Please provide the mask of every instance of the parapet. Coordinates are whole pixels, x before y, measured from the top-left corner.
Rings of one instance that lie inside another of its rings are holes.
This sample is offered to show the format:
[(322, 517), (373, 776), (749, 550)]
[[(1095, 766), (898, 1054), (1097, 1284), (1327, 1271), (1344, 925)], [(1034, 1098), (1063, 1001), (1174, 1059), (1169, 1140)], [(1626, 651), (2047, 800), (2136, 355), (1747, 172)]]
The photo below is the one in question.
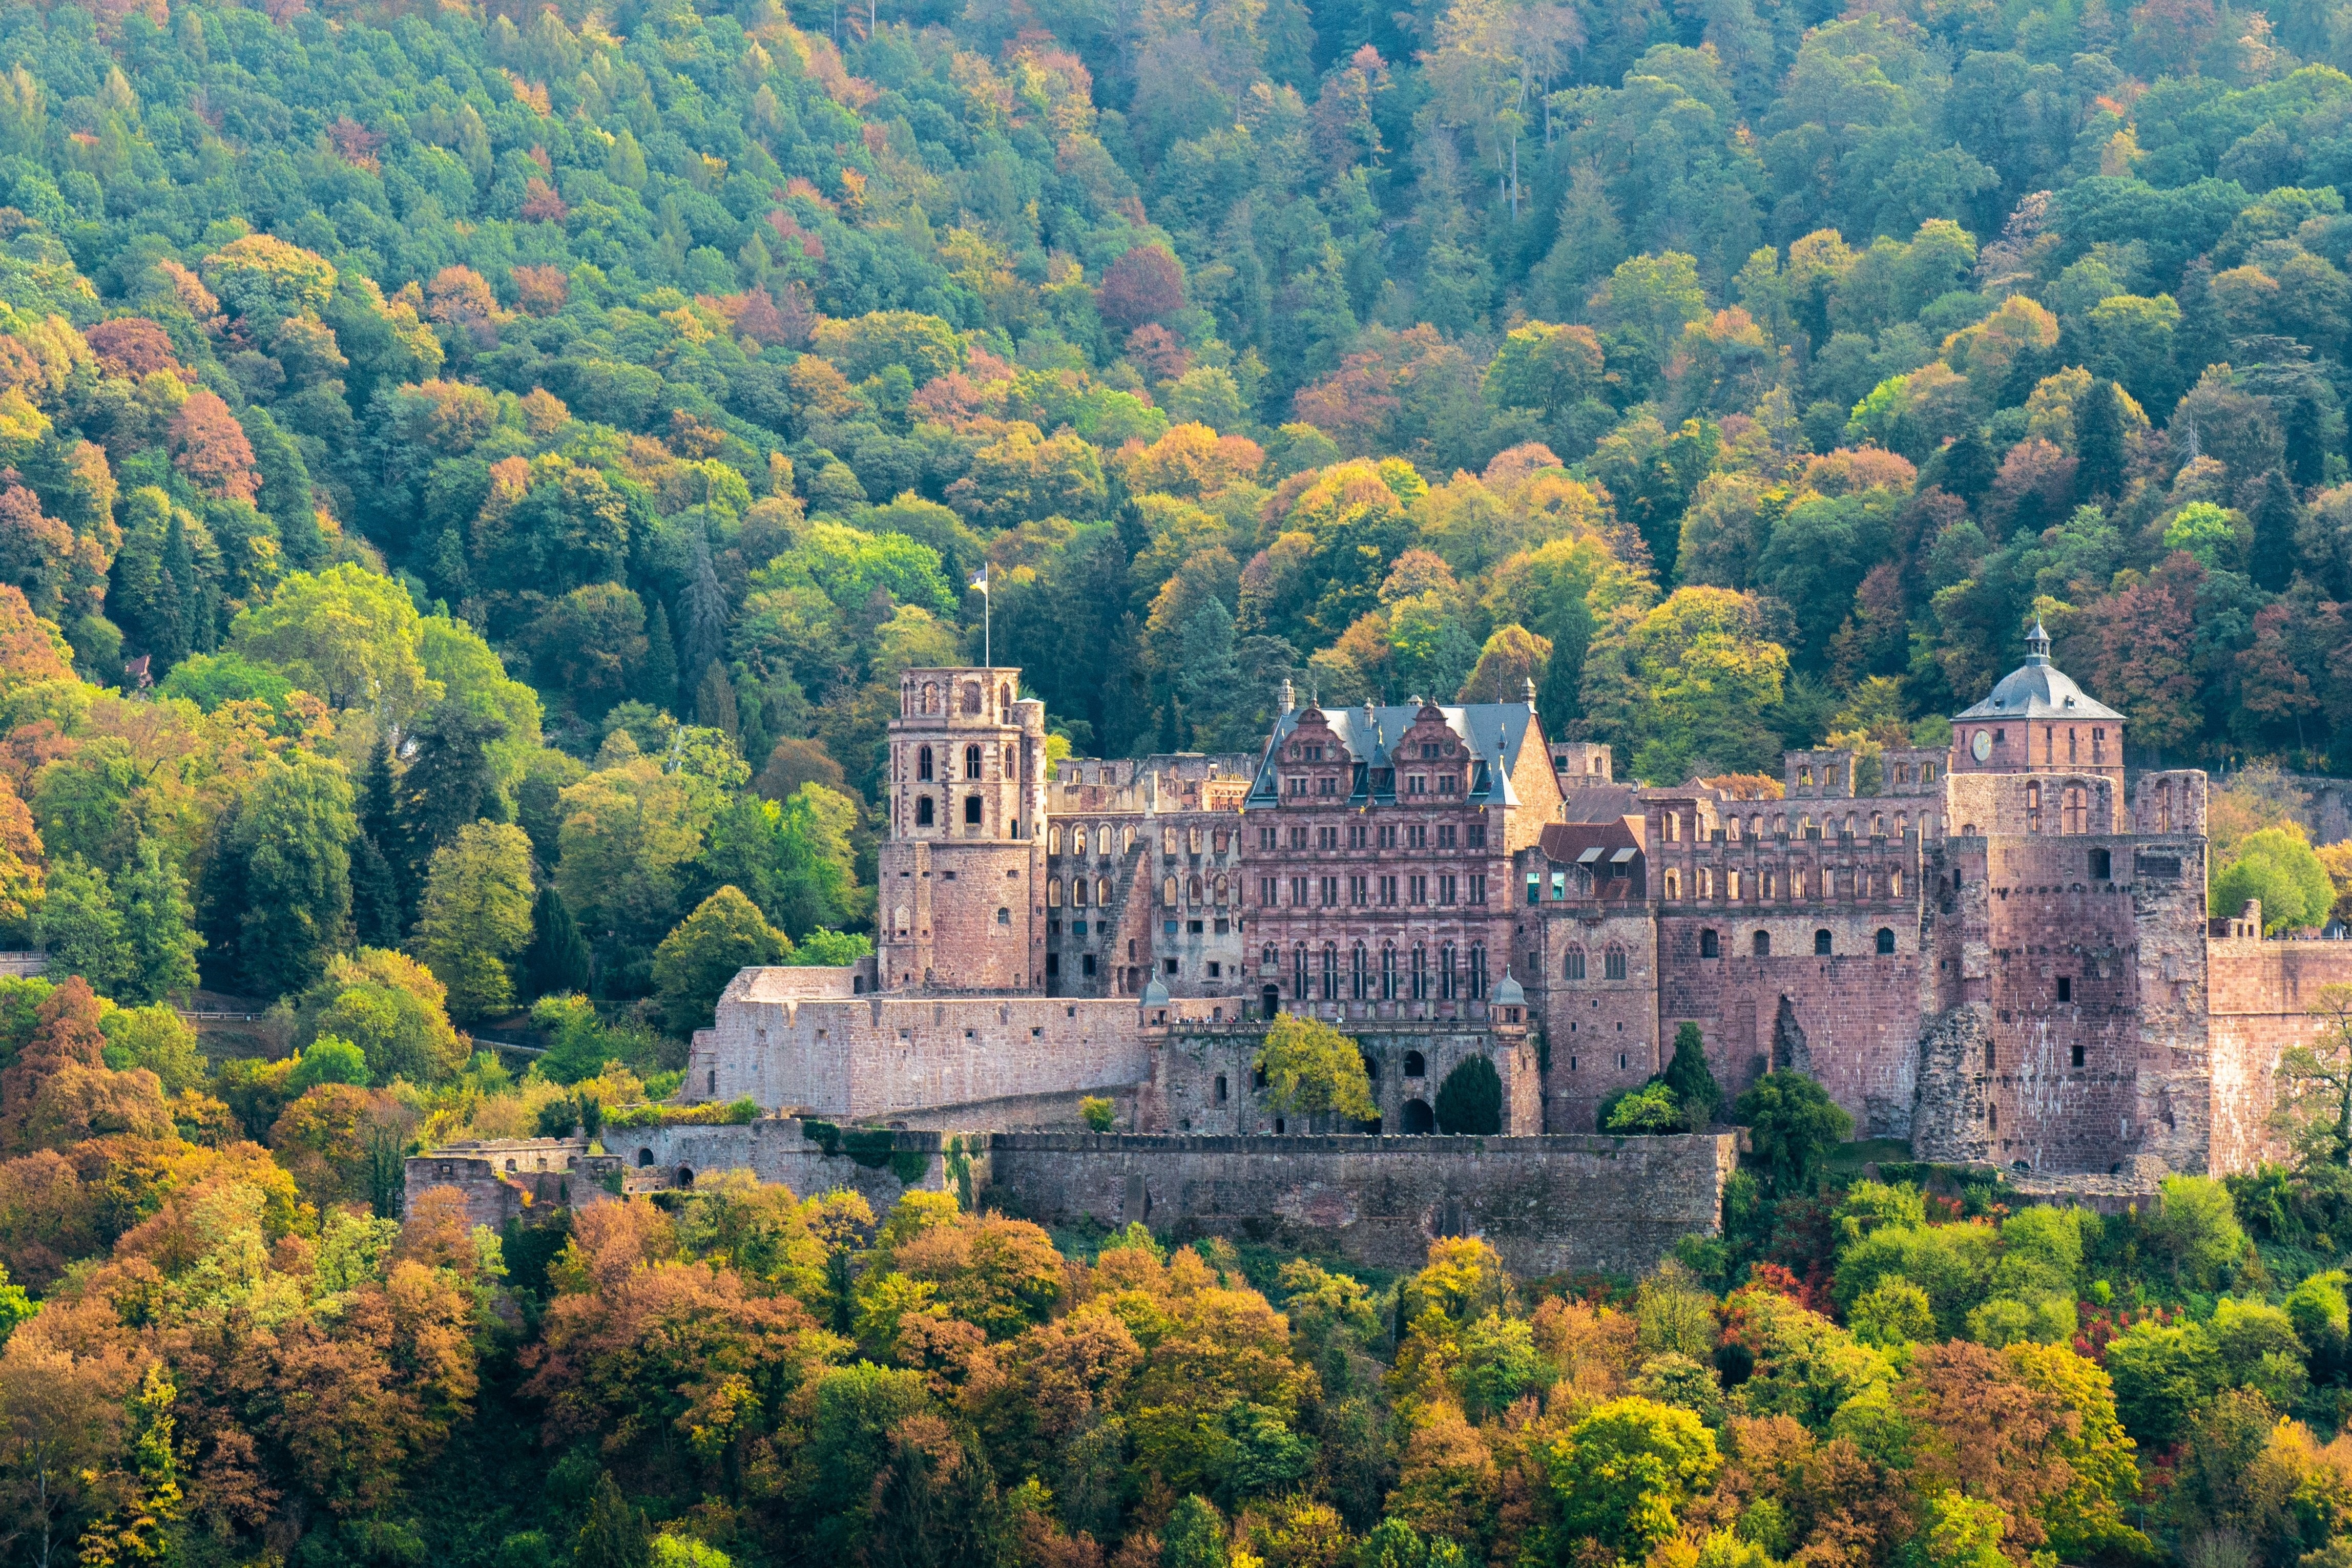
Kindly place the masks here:
[(2131, 801), (2132, 831), (2139, 834), (2203, 836), (2207, 831), (2209, 790), (2209, 776), (2200, 769), (2180, 769), (2142, 773), (2133, 789)]

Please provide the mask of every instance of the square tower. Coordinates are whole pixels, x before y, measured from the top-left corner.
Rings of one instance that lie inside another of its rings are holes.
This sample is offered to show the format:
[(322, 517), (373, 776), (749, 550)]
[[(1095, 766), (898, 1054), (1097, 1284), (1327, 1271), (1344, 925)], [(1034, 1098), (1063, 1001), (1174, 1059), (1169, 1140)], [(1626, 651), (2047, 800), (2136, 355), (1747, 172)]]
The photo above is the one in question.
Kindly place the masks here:
[(1019, 670), (1012, 668), (911, 668), (902, 674), (900, 714), (888, 724), (888, 829), (877, 858), (877, 977), (884, 990), (1029, 991), (1044, 988), (1044, 913), (1039, 896), (1046, 764), (1044, 704), (1017, 697)]

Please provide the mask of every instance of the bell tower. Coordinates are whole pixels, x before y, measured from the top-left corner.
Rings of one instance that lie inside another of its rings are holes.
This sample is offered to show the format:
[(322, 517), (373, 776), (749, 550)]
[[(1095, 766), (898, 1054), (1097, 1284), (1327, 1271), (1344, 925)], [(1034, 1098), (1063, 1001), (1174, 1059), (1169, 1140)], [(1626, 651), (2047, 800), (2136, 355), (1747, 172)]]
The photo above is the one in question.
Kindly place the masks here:
[(1044, 922), (1037, 894), (1043, 871), (1045, 744), (1044, 703), (1016, 697), (1019, 672), (1011, 668), (911, 668), (902, 674), (900, 714), (888, 724), (888, 830), (877, 862), (877, 974), (884, 991), (1043, 991)]

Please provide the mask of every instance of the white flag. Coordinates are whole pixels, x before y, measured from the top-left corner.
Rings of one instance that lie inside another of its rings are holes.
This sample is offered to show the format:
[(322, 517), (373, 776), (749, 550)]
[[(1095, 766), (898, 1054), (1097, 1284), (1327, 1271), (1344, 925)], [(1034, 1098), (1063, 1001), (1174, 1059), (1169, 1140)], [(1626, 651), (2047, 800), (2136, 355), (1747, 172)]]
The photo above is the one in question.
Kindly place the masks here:
[(971, 580), (970, 587), (985, 594), (989, 592), (988, 574), (985, 566), (982, 572)]

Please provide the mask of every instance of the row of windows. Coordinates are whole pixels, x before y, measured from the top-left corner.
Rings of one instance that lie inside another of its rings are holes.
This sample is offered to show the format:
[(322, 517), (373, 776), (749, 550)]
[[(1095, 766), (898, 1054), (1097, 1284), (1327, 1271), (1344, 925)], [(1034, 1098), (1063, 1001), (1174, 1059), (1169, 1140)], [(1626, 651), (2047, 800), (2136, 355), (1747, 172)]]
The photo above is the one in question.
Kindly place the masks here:
[[(1452, 773), (1437, 774), (1409, 773), (1402, 776), (1396, 791), (1402, 797), (1430, 797), (1451, 798), (1460, 795), (1460, 775)], [(1340, 794), (1339, 778), (1329, 775), (1313, 778), (1303, 775), (1286, 775), (1283, 794), (1294, 800), (1307, 798), (1336, 798)]]
[[(1817, 821), (1810, 811), (1797, 814), (1793, 819), (1785, 813), (1773, 813), (1769, 820), (1760, 812), (1744, 818), (1728, 814), (1720, 818), (1726, 841), (1793, 836), (1801, 839), (1814, 836), (1854, 838), (1863, 836), (1865, 825), (1870, 837), (1887, 837), (1891, 817), (1885, 811), (1850, 811), (1841, 818), (1826, 812)], [(1670, 810), (1663, 817), (1663, 837), (1666, 841), (1698, 841), (1701, 835), (1696, 818), (1686, 826), (1683, 813)], [(1912, 818), (1907, 810), (1897, 810), (1891, 815), (1893, 835), (1899, 838), (1912, 831)], [(1918, 831), (1924, 839), (1936, 836), (1937, 814), (1923, 810), (1917, 820)]]
[[(1487, 902), (1487, 877), (1484, 874), (1426, 873), (1289, 876), (1287, 904), (1292, 907), (1396, 907), (1402, 905), (1485, 905)], [(1283, 878), (1263, 875), (1259, 880), (1260, 906), (1273, 908), (1282, 904)]]
[[(935, 776), (953, 778), (952, 772), (935, 764), (933, 747), (926, 745), (918, 747), (916, 760), (916, 780), (919, 782), (934, 781)], [(963, 749), (963, 769), (961, 777), (967, 780), (981, 780), (983, 777), (983, 747), (979, 745), (968, 745)], [(1009, 745), (1004, 747), (1004, 777), (1011, 779), (1018, 778), (1018, 757), (1016, 748)]]
[[(927, 794), (915, 799), (915, 826), (928, 827), (936, 825), (942, 814), (935, 806), (933, 799)], [(983, 822), (983, 798), (977, 794), (965, 796), (962, 804), (962, 821), (968, 825), (978, 825)], [(953, 810), (950, 802), (947, 810)]]
[[(2093, 727), (2089, 733), (2088, 759), (2095, 767), (2106, 763), (2105, 727)], [(2065, 739), (2066, 761), (2073, 766), (2084, 760), (2083, 738), (2077, 727), (2068, 727)], [(2055, 767), (2057, 745), (2056, 727), (2045, 725), (2043, 766)], [(1994, 747), (2005, 747), (2006, 728), (1997, 728), (1990, 731), (1988, 738), (1980, 732), (1977, 738), (1983, 741), (1985, 752), (1979, 754), (1980, 761)], [(2026, 727), (2026, 762), (2031, 765), (2031, 725)]]
[[(1418, 943), (1402, 954), (1392, 945), (1383, 945), (1375, 957), (1362, 942), (1356, 942), (1344, 956), (1336, 943), (1326, 943), (1317, 955), (1302, 943), (1292, 949), (1291, 995), (1295, 1000), (1364, 1000), (1484, 999), (1487, 993), (1487, 956), (1483, 944), (1471, 944), (1465, 953), (1451, 943), (1439, 944), (1433, 967), (1428, 947)], [(1279, 949), (1270, 943), (1262, 949), (1262, 964), (1270, 970), (1279, 964)]]
[[(1901, 868), (1859, 867), (1823, 867), (1812, 883), (1815, 897), (1824, 900), (1903, 897), (1905, 878)], [(1750, 897), (1768, 902), (1780, 897), (1781, 873), (1769, 867), (1749, 874), (1738, 868), (1722, 870), (1703, 866), (1696, 869), (1689, 884), (1696, 899), (1711, 900), (1718, 895), (1734, 902)], [(1805, 868), (1791, 866), (1785, 875), (1786, 896), (1791, 901), (1806, 899), (1808, 882)], [(1670, 867), (1663, 874), (1663, 896), (1669, 901), (1682, 898), (1685, 883), (1681, 870)], [(1536, 902), (1536, 883), (1529, 881), (1529, 903)]]
[[(1129, 853), (1135, 849), (1138, 834), (1134, 825), (1116, 826), (1107, 823), (1094, 827), (1080, 822), (1066, 829), (1067, 852), (1073, 855)], [(1171, 856), (1188, 852), (1195, 855), (1210, 852), (1222, 855), (1236, 843), (1238, 831), (1223, 828), (1206, 830), (1195, 825), (1181, 832), (1171, 825), (1160, 829), (1160, 852)], [(1066, 829), (1056, 823), (1048, 828), (1048, 853), (1065, 853)], [(1265, 830), (1265, 847), (1272, 848), (1271, 830)]]
[[(2089, 793), (2084, 785), (2070, 784), (2052, 790), (2053, 827), (2058, 833), (2068, 835), (2081, 835), (2094, 831), (2088, 808)], [(2044, 832), (2043, 789), (2040, 781), (2031, 780), (2026, 788), (2027, 832), (2034, 834)]]
[[(1566, 951), (1562, 967), (1563, 978), (1573, 982), (1588, 978), (1588, 954), (1580, 946), (1571, 946)], [(1604, 978), (1615, 980), (1626, 977), (1626, 955), (1622, 949), (1612, 945), (1603, 953)], [(1893, 955), (1896, 950), (1895, 932), (1891, 927), (1879, 927), (1874, 934), (1874, 947), (1877, 955)], [(1700, 931), (1700, 957), (1721, 956), (1720, 936), (1712, 928)], [(1825, 927), (1814, 931), (1813, 950), (1816, 956), (1834, 956), (1833, 934)], [(1751, 956), (1763, 958), (1771, 955), (1770, 933), (1759, 929), (1752, 934), (1750, 945)]]
[[(943, 706), (967, 716), (982, 716), (985, 704), (986, 690), (979, 681), (965, 681), (959, 691), (954, 686), (926, 681), (917, 692), (911, 683), (902, 685), (902, 716), (942, 715)], [(999, 685), (996, 692), (998, 714), (1008, 714), (1013, 698), (1010, 685)]]
[(1263, 852), (1315, 850), (1323, 852), (1405, 849), (1485, 849), (1488, 843), (1486, 823), (1480, 821), (1465, 824), (1447, 822), (1433, 824), (1347, 824), (1344, 830), (1338, 824), (1317, 826), (1293, 824), (1285, 831), (1269, 826), (1259, 829), (1258, 848)]

